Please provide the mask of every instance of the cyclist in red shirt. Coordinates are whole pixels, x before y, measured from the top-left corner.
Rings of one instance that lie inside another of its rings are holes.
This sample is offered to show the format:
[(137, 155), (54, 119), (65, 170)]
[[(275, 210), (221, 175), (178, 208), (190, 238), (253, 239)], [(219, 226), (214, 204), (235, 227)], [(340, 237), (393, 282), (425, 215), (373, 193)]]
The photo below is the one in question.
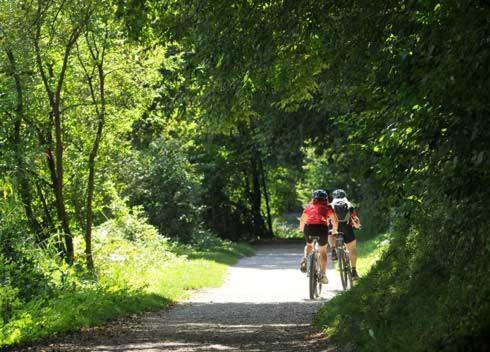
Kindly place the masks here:
[(300, 268), (301, 272), (306, 272), (306, 257), (313, 251), (312, 241), (309, 236), (319, 236), (320, 267), (322, 274), (320, 280), (323, 284), (327, 284), (328, 280), (326, 275), (327, 257), (327, 247), (329, 231), (329, 219), (332, 224), (332, 232), (334, 235), (337, 231), (337, 221), (334, 213), (328, 202), (328, 197), (327, 192), (321, 189), (313, 191), (313, 199), (304, 210), (300, 220), (300, 228), (303, 232), (307, 244), (306, 244), (303, 257), (301, 261)]

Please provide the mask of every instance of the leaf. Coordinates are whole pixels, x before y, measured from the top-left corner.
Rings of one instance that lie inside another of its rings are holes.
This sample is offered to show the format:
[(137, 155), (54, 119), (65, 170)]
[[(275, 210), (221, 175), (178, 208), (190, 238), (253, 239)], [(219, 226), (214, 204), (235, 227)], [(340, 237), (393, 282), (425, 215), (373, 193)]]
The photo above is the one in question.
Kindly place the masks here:
[(482, 163), (484, 155), (484, 151), (481, 151), (477, 156), (475, 162), (476, 165), (480, 165)]
[(373, 329), (369, 329), (368, 332), (370, 336), (374, 339), (375, 339), (375, 335)]

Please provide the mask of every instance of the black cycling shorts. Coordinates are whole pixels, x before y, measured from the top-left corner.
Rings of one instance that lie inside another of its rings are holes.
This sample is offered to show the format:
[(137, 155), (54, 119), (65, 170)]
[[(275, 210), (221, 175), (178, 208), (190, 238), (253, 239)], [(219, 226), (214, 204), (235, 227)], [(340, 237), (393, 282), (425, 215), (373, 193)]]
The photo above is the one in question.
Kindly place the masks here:
[(305, 224), (304, 229), (304, 235), (305, 241), (310, 244), (313, 240), (309, 237), (311, 236), (315, 236), (319, 237), (319, 238), (318, 242), (320, 246), (325, 246), (328, 242), (327, 238), (328, 238), (329, 229), (327, 225), (319, 224)]
[(355, 240), (356, 239), (353, 228), (352, 226), (347, 224), (339, 223), (338, 226), (338, 232), (342, 232), (344, 235), (344, 241), (345, 243), (349, 243)]

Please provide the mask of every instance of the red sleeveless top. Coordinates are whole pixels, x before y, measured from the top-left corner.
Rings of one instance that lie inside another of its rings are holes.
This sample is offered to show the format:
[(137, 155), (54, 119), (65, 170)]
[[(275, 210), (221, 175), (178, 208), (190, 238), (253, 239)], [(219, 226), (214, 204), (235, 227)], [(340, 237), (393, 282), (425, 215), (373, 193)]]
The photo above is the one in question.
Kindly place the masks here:
[(319, 224), (328, 225), (328, 217), (333, 215), (333, 211), (328, 202), (312, 202), (304, 209), (303, 213), (305, 221), (305, 224)]

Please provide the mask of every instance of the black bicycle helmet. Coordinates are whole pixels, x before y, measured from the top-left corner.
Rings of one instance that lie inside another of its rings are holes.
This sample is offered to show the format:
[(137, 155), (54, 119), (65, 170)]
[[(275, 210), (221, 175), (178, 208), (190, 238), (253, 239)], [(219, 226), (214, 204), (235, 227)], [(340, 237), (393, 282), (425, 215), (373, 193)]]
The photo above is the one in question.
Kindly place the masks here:
[(328, 199), (328, 195), (326, 191), (322, 189), (318, 189), (313, 192), (313, 199), (316, 200), (326, 200)]
[(345, 191), (341, 189), (337, 189), (332, 192), (333, 199), (346, 198), (347, 196)]

